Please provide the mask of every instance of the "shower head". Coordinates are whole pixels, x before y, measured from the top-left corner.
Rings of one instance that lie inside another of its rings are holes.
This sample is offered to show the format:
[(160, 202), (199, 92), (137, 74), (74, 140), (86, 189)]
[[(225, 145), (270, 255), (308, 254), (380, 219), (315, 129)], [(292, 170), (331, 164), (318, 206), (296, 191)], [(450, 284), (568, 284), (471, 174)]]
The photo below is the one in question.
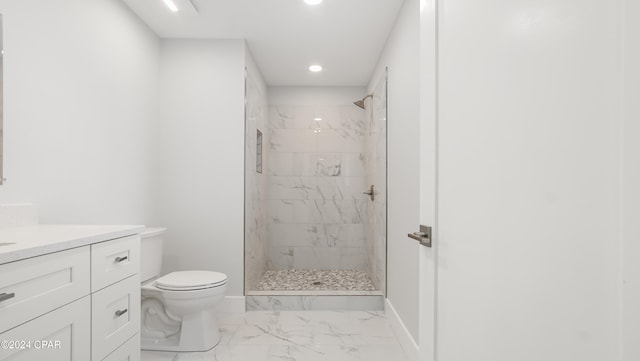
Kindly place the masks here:
[(363, 109), (365, 109), (365, 100), (370, 97), (373, 97), (373, 94), (368, 94), (370, 95), (367, 95), (363, 98), (360, 100), (355, 101), (353, 104)]

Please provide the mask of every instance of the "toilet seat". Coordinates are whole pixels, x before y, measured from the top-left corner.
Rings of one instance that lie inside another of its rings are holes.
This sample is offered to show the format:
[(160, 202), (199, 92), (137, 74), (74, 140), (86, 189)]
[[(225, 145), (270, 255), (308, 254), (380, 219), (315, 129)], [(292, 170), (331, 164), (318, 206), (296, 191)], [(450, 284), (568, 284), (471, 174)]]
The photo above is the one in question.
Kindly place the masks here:
[(222, 273), (210, 271), (180, 271), (170, 273), (156, 280), (155, 285), (158, 289), (172, 291), (189, 291), (206, 289), (218, 287), (226, 284), (227, 280), (227, 276)]

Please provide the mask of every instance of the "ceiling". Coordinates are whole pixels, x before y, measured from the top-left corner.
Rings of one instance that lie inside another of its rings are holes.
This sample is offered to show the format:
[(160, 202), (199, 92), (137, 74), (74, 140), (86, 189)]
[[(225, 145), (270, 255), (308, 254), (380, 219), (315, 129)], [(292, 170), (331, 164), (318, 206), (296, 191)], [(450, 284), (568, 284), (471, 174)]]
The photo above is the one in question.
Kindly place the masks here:
[[(160, 38), (189, 38), (246, 39), (248, 46), (268, 85), (273, 86), (363, 86), (367, 85), (401, 6), (404, 0), (325, 0), (320, 5), (310, 6), (299, 0), (191, 0), (198, 12), (191, 14), (187, 11), (170, 12), (162, 0), (123, 0)], [(324, 69), (321, 73), (309, 73), (308, 66), (315, 63), (323, 65)], [(188, 0), (175, 0), (177, 6)]]

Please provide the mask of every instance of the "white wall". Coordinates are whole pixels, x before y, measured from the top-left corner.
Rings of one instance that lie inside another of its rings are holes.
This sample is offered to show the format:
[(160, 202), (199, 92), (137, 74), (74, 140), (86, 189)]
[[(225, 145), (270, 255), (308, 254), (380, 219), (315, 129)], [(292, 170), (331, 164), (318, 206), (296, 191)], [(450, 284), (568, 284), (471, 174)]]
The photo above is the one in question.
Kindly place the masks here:
[(406, 236), (408, 232), (419, 231), (419, 64), (419, 4), (417, 0), (406, 0), (401, 10), (373, 75), (369, 88), (373, 89), (384, 73), (384, 68), (388, 66), (388, 203), (387, 264), (387, 276), (388, 298), (416, 343), (418, 339), (418, 292), (419, 244)]
[(620, 52), (620, 10), (616, 1), (574, 0), (510, 1), (445, 0), (439, 9), (439, 83), (438, 256), (437, 356), (440, 361), (476, 360), (509, 361), (569, 360), (596, 361), (619, 359), (619, 200)]
[(623, 149), (623, 190), (622, 195), (623, 209), (622, 228), (623, 294), (623, 311), (621, 315), (623, 331), (623, 361), (632, 361), (640, 359), (640, 295), (640, 263), (637, 258), (640, 253), (640, 229), (637, 224), (640, 217), (640, 148), (640, 102), (640, 66), (640, 13), (640, 6), (637, 1), (626, 1), (625, 16), (625, 65), (624, 69), (625, 89), (624, 125), (622, 133)]
[(199, 269), (224, 272), (228, 277), (227, 295), (238, 296), (243, 294), (244, 164), (244, 91), (245, 43), (241, 40), (163, 40), (161, 47), (161, 120), (158, 137), (162, 146), (158, 153), (160, 160), (156, 177), (158, 202), (154, 219), (156, 224), (168, 227), (165, 255), (164, 271)]
[(121, 2), (108, 0), (18, 1), (0, 0), (0, 11), (3, 15), (4, 57), (4, 175), (8, 180), (0, 189), (0, 203), (32, 202), (40, 206), (40, 221), (47, 223), (144, 223), (147, 219), (149, 197), (150, 163), (152, 159), (152, 138), (149, 131), (156, 120), (159, 40)]

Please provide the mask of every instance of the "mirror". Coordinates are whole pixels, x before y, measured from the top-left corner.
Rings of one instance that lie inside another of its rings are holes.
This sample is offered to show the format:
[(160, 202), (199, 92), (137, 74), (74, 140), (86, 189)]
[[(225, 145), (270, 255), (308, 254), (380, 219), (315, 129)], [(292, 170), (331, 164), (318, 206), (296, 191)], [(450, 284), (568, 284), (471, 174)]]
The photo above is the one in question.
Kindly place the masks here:
[(3, 169), (3, 49), (2, 14), (0, 14), (0, 185), (4, 184)]

